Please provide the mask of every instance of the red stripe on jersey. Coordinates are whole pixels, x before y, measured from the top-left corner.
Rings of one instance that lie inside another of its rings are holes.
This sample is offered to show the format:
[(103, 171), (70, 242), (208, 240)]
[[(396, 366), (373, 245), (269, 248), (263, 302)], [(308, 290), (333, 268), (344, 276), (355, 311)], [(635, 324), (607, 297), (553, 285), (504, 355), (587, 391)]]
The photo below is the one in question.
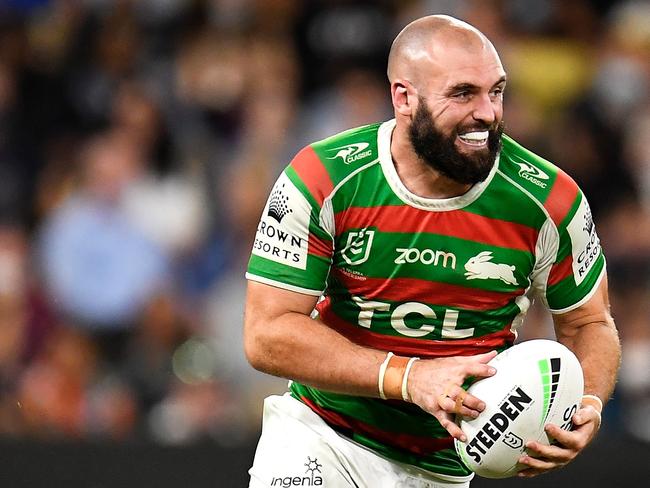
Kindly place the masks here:
[(392, 336), (376, 333), (360, 326), (351, 324), (339, 317), (326, 306), (328, 299), (317, 305), (321, 320), (330, 327), (356, 344), (384, 351), (390, 351), (397, 354), (407, 356), (415, 356), (426, 359), (456, 356), (467, 356), (485, 353), (506, 346), (510, 346), (514, 342), (515, 336), (512, 332), (509, 325), (500, 331), (475, 338), (448, 340), (431, 340)]
[(501, 247), (527, 251), (534, 249), (538, 233), (537, 229), (525, 225), (487, 217), (462, 210), (456, 210), (441, 212), (433, 212), (406, 206), (363, 207), (351, 207), (336, 214), (335, 219), (337, 234), (341, 234), (348, 229), (375, 226), (382, 232), (411, 233), (420, 232), (444, 235)]
[(572, 266), (573, 262), (572, 255), (570, 253), (559, 263), (554, 264), (551, 268), (547, 282), (548, 286), (552, 286), (558, 283), (567, 277), (573, 274), (573, 270)]
[(332, 254), (333, 246), (331, 241), (327, 240), (323, 240), (317, 237), (312, 233), (310, 232), (308, 242), (308, 254), (324, 257), (330, 259)]
[(436, 305), (443, 305), (471, 310), (491, 310), (506, 306), (515, 298), (523, 294), (525, 288), (520, 288), (507, 292), (500, 292), (414, 278), (375, 278), (365, 277), (361, 279), (350, 278), (345, 272), (338, 269), (333, 269), (350, 293), (368, 299), (388, 300), (401, 302), (416, 301)]
[(329, 424), (336, 429), (343, 430), (343, 434), (351, 438), (354, 432), (378, 441), (386, 445), (406, 451), (421, 456), (445, 449), (453, 448), (453, 437), (438, 438), (393, 432), (388, 432), (343, 414), (326, 409), (319, 406), (304, 396), (300, 399)]
[(578, 193), (578, 185), (566, 173), (560, 170), (557, 175), (556, 179), (551, 190), (548, 195), (544, 205), (555, 225), (559, 226), (566, 216), (572, 207)]
[(317, 202), (319, 206), (322, 206), (324, 200), (333, 190), (333, 184), (329, 174), (318, 156), (310, 146), (306, 146), (292, 160), (291, 165), (301, 180), (306, 186), (311, 194)]

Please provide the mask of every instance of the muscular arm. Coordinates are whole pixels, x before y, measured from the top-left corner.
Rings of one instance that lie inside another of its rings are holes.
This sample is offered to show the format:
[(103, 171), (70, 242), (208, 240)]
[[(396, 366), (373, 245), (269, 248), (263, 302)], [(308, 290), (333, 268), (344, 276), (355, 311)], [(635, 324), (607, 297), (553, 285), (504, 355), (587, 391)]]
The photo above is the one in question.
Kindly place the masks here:
[[(567, 313), (555, 315), (554, 320), (557, 339), (575, 353), (582, 366), (585, 380), (584, 393), (597, 396), (605, 403), (613, 391), (621, 356), (620, 345), (616, 328), (610, 312), (606, 276), (592, 297), (583, 305)], [(557, 441), (558, 445), (545, 446), (537, 442), (527, 442), (528, 454), (521, 457), (520, 462), (530, 468), (520, 472), (519, 476), (530, 477), (563, 466), (575, 458), (594, 439), (600, 424), (599, 415), (593, 405), (583, 405), (573, 417), (574, 429), (567, 432), (552, 424), (546, 425), (546, 432)]]
[(387, 353), (356, 345), (335, 331), (309, 316), (318, 300), (314, 297), (254, 282), (249, 280), (244, 323), (244, 341), (246, 355), (252, 366), (261, 371), (277, 376), (293, 379), (324, 390), (366, 396), (377, 396), (378, 370)]
[[(289, 378), (324, 390), (361, 396), (378, 397), (379, 368), (386, 357), (386, 352), (357, 345), (319, 321), (309, 317), (316, 303), (316, 298), (249, 280), (244, 323), (244, 341), (246, 355), (252, 366), (261, 371), (277, 376)], [(412, 401), (438, 419), (443, 427), (454, 437), (464, 440), (464, 435), (453, 419), (454, 413), (475, 417), (485, 408), (485, 404), (474, 396), (465, 394), (461, 387), (467, 377), (472, 376), (477, 378), (491, 376), (496, 372), (485, 364), (497, 354), (493, 352), (473, 356), (432, 359), (415, 362), (408, 377), (408, 391)], [(462, 395), (460, 401), (452, 397)]]
[(564, 344), (576, 354), (582, 366), (585, 380), (584, 393), (596, 395), (605, 403), (613, 391), (621, 356), (620, 345), (616, 328), (611, 314), (607, 288), (607, 280), (605, 276), (590, 300), (583, 305), (567, 313), (554, 316), (555, 329), (558, 341)]

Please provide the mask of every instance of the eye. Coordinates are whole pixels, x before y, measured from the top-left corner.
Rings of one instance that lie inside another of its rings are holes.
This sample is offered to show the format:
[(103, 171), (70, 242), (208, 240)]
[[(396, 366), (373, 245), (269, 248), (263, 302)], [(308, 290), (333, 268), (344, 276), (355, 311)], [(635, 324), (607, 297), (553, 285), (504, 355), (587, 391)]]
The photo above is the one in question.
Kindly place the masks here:
[(470, 91), (466, 90), (462, 90), (462, 91), (455, 92), (452, 96), (457, 99), (463, 101), (461, 100), (465, 100), (470, 99), (471, 95)]
[(493, 89), (491, 93), (491, 95), (495, 97), (499, 97), (503, 95), (504, 89), (503, 87), (498, 87), (494, 89)]

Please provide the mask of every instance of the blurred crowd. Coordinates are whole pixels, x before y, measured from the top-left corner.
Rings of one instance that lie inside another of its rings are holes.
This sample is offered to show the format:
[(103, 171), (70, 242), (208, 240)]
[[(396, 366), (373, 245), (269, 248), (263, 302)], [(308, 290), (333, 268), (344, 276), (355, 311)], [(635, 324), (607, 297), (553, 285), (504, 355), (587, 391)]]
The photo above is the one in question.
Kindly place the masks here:
[[(620, 381), (606, 417), (606, 428), (629, 428), (631, 434), (650, 442), (650, 3), (646, 1), (546, 0), (412, 0), (408, 1), (286, 0), (1, 0), (0, 5), (0, 435), (25, 438), (146, 439), (175, 444), (207, 439), (226, 444), (240, 441), (259, 428), (261, 400), (267, 393), (283, 391), (287, 382), (254, 372), (246, 363), (242, 348), (243, 275), (259, 216), (273, 181), (295, 152), (305, 144), (347, 128), (392, 117), (385, 67), (390, 41), (406, 23), (424, 14), (449, 13), (472, 23), (489, 36), (501, 54), (509, 77), (505, 111), (506, 131), (523, 144), (568, 171), (582, 187), (590, 201), (608, 260), (612, 306), (625, 350)], [(524, 338), (553, 336), (548, 317), (536, 308), (523, 329)]]

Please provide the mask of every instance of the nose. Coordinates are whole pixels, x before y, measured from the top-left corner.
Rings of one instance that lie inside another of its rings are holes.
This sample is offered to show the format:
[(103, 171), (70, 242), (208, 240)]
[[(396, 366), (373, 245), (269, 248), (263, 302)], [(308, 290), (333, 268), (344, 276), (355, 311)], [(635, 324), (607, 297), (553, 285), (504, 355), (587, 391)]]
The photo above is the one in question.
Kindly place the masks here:
[(497, 117), (497, 108), (495, 105), (496, 101), (492, 100), (488, 93), (474, 98), (475, 104), (472, 115), (474, 120), (482, 122), (489, 126), (493, 124)]

